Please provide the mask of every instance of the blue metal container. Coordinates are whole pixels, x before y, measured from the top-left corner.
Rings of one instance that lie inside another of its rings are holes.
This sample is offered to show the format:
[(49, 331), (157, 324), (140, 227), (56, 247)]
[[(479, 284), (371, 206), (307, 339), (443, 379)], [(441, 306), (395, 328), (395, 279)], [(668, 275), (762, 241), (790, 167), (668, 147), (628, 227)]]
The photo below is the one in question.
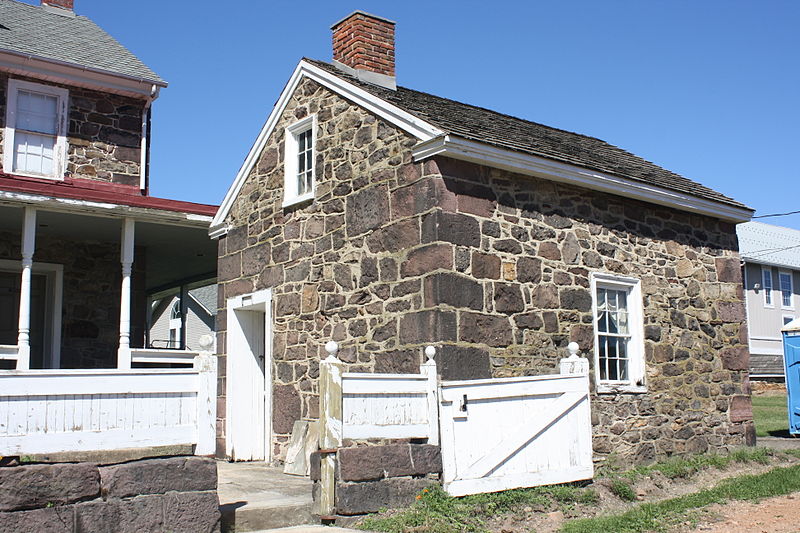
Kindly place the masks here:
[(782, 329), (784, 352), (785, 378), (787, 393), (789, 432), (794, 435), (800, 434), (800, 318), (786, 324)]

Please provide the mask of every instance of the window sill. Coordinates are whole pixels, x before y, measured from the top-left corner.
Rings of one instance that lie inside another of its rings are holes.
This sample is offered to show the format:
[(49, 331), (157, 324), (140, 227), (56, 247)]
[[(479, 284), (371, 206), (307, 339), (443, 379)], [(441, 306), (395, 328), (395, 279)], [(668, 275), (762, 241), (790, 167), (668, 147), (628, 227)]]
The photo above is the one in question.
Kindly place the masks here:
[(284, 198), (282, 205), (284, 208), (307, 202), (313, 200), (314, 196), (314, 191), (302, 195), (289, 198)]
[(598, 384), (596, 390), (597, 394), (616, 394), (620, 393), (635, 394), (643, 394), (647, 392), (647, 386), (642, 386), (626, 384)]
[(64, 177), (62, 176), (37, 174), (28, 172), (17, 171), (13, 171), (9, 174), (12, 176), (16, 176), (20, 177), (41, 179), (55, 181), (65, 181)]

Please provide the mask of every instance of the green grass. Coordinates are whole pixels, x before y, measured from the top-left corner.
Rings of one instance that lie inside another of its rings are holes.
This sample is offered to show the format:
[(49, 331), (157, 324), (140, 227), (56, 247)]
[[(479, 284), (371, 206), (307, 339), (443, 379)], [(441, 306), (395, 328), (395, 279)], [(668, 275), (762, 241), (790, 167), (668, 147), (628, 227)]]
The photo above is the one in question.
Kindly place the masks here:
[(800, 491), (800, 464), (789, 467), (779, 467), (762, 474), (740, 476), (723, 481), (714, 488), (655, 503), (643, 504), (627, 512), (617, 515), (575, 520), (566, 523), (562, 530), (566, 533), (607, 533), (611, 531), (619, 533), (633, 533), (649, 531), (666, 531), (668, 527), (684, 519), (694, 510), (713, 503), (718, 503), (730, 500), (755, 500)]
[(553, 486), (511, 490), (496, 493), (472, 495), (459, 498), (451, 497), (438, 485), (433, 485), (417, 496), (417, 501), (410, 507), (387, 517), (368, 517), (357, 526), (361, 529), (391, 533), (400, 533), (417, 528), (428, 533), (485, 532), (484, 521), (493, 516), (510, 512), (521, 506), (528, 506), (540, 509), (548, 509), (553, 504), (564, 509), (570, 508), (575, 504), (596, 504), (599, 498), (594, 490), (567, 484)]
[(711, 467), (721, 469), (736, 463), (742, 464), (754, 462), (766, 465), (775, 452), (767, 448), (740, 448), (725, 455), (719, 454), (704, 454), (685, 457), (676, 457), (650, 465), (634, 467), (621, 475), (633, 480), (653, 472), (659, 472), (669, 479), (688, 478), (703, 469)]
[(752, 396), (753, 413), (756, 430), (757, 437), (776, 436), (788, 436), (787, 396), (784, 394), (772, 396)]
[(610, 486), (610, 491), (619, 498), (625, 501), (635, 501), (637, 497), (636, 493), (628, 480), (617, 477), (616, 478), (612, 478)]

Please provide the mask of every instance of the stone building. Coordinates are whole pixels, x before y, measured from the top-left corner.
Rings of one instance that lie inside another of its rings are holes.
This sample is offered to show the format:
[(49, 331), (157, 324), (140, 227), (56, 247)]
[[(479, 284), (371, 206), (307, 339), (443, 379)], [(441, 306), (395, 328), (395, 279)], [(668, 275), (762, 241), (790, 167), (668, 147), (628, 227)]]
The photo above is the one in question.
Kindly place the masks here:
[(42, 0), (41, 5), (0, 0), (3, 30), (0, 34), (0, 125), (2, 164), (0, 175), (0, 324), (0, 368), (58, 368), (131, 366), (131, 349), (145, 347), (148, 294), (215, 276), (216, 254), (206, 232), (216, 207), (153, 197), (149, 195), (148, 165), (151, 106), (167, 83), (92, 21), (73, 12), (73, 0)]
[(557, 129), (398, 86), (394, 76), (394, 22), (357, 11), (333, 26), (333, 63), (304, 59), (297, 66), (215, 217), (210, 231), (218, 240), (220, 394), (218, 454), (244, 459), (281, 460), (294, 420), (318, 417), (318, 364), (330, 339), (341, 344), (340, 356), (352, 371), (416, 372), (425, 344), (436, 344), (442, 378), (461, 379), (552, 373), (568, 342), (576, 341), (592, 363), (594, 451), (644, 461), (673, 454), (718, 450), (754, 442), (748, 379), (748, 352), (735, 224), (749, 219), (753, 211), (739, 202), (600, 140)]

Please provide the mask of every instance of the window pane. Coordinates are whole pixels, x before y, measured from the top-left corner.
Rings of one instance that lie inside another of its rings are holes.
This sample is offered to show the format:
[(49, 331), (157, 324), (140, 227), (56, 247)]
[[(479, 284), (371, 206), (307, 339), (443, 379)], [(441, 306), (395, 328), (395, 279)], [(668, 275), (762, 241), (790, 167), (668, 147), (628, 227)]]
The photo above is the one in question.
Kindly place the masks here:
[(57, 97), (53, 96), (25, 91), (19, 91), (17, 98), (17, 115), (16, 128), (25, 130), (53, 135), (57, 134)]
[(792, 283), (791, 274), (780, 272), (779, 275), (780, 288), (782, 296), (782, 305), (786, 307), (791, 307), (792, 303)]
[(629, 369), (630, 365), (628, 350), (628, 345), (631, 340), (630, 330), (629, 299), (630, 291), (598, 287), (596, 297), (597, 302), (596, 317), (598, 356), (598, 372), (600, 381), (624, 382), (630, 379)]
[(772, 305), (772, 274), (770, 270), (762, 270), (765, 299), (765, 305)]
[(15, 137), (16, 151), (14, 159), (14, 170), (46, 175), (52, 175), (54, 171), (54, 157), (55, 137), (41, 135), (30, 133), (16, 132)]

